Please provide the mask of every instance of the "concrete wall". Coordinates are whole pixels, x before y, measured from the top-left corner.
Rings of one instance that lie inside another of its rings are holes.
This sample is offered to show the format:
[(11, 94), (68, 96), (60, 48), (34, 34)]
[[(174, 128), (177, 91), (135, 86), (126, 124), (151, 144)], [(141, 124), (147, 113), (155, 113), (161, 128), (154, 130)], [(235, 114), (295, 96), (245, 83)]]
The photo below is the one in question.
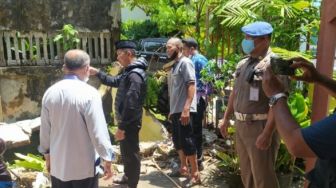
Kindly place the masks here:
[(113, 28), (119, 28), (118, 22), (120, 22), (120, 0), (98, 0), (100, 1), (92, 0), (44, 0), (17, 0), (13, 1), (7, 0), (0, 0), (0, 29), (3, 30), (34, 31), (54, 31), (61, 28), (65, 24), (69, 23), (81, 29), (94, 31), (109, 30)]
[[(59, 67), (54, 67), (50, 66), (46, 67), (33, 67), (14, 67), (0, 68), (0, 91), (2, 111), (3, 121), (9, 123), (14, 122), (19, 120), (30, 119), (40, 116), (41, 102), (42, 98), (45, 91), (49, 87), (54, 83), (61, 79), (62, 79), (63, 75)], [(95, 77), (91, 77), (89, 84), (90, 84), (97, 88), (100, 83)]]

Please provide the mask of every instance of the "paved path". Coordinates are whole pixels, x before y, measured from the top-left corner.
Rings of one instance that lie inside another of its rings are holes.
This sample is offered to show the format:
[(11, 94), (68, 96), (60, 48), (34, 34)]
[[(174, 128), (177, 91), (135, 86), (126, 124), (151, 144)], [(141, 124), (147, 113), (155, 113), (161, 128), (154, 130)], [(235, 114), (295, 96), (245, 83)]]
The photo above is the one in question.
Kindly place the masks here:
[[(158, 170), (153, 163), (151, 164), (147, 160), (146, 165), (142, 165), (142, 172), (138, 186), (138, 188), (172, 188), (177, 187), (177, 186)], [(203, 185), (198, 185), (193, 187), (196, 188), (202, 188), (206, 187), (217, 188), (230, 188), (225, 184), (224, 180), (219, 179), (215, 179), (215, 181), (211, 176), (211, 170), (212, 170), (217, 167), (215, 165), (211, 165), (201, 172), (202, 182), (203, 180)], [(113, 185), (111, 179), (107, 181), (100, 179), (99, 182), (100, 188), (123, 188), (126, 186), (117, 185)], [(175, 182), (176, 182), (181, 185), (182, 185), (186, 184), (187, 180), (186, 178), (173, 178)], [(164, 172), (167, 173), (167, 171)]]

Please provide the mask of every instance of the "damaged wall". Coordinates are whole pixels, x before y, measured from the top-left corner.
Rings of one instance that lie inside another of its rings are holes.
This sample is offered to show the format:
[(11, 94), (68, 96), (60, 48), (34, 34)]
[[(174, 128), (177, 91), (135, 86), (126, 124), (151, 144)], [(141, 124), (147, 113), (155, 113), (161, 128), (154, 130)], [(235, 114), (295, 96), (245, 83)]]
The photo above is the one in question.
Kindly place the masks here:
[[(3, 121), (9, 123), (14, 122), (19, 120), (30, 119), (37, 117), (40, 115), (42, 97), (47, 88), (48, 88), (54, 83), (61, 79), (62, 79), (63, 75), (59, 67), (49, 66), (44, 67), (39, 66), (35, 67), (16, 67), (0, 68), (0, 96), (1, 101)], [(91, 85), (97, 88), (100, 84), (99, 80), (95, 77), (91, 77), (89, 83)]]
[(74, 0), (18, 0), (14, 1), (4, 0), (0, 0), (0, 30), (36, 31), (40, 31), (47, 32), (61, 29), (64, 24), (71, 24), (79, 29), (95, 31), (109, 30), (113, 30), (113, 28), (119, 28), (120, 24), (114, 22), (120, 22), (120, 14), (121, 10), (120, 5), (120, 0), (80, 0), (82, 1)]
[(0, 68), (0, 92), (2, 108), (3, 118), (4, 122), (13, 122), (19, 120), (27, 119), (36, 117), (40, 112), (41, 101), (44, 91), (53, 83), (58, 80), (61, 76), (60, 69), (53, 67), (12, 67), (8, 68)]

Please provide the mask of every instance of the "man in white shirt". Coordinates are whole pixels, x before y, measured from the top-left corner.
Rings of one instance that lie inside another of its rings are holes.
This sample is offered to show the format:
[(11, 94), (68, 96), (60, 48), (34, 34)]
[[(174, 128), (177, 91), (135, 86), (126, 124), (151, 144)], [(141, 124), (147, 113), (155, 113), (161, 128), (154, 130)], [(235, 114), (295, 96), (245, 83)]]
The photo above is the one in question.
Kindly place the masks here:
[(105, 179), (109, 179), (112, 175), (111, 168), (111, 162), (113, 157), (113, 153), (106, 123), (103, 112), (101, 97), (97, 90), (86, 83), (89, 77), (90, 58), (88, 54), (81, 50), (70, 50), (65, 54), (63, 70), (65, 74), (64, 79), (51, 86), (45, 93), (42, 100), (40, 139), (39, 151), (44, 154), (46, 161), (47, 168), (51, 175), (52, 185), (53, 188), (98, 188), (98, 177), (96, 169), (100, 162), (99, 155), (104, 163), (104, 169)]

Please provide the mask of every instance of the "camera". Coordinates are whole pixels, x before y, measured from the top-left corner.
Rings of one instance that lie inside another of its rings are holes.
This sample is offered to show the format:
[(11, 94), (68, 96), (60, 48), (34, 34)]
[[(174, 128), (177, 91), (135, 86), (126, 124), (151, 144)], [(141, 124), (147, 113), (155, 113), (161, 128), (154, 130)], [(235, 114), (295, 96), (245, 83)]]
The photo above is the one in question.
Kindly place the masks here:
[(293, 62), (292, 60), (287, 60), (282, 58), (278, 56), (272, 56), (271, 59), (271, 68), (274, 73), (274, 74), (283, 75), (294, 75), (295, 73), (295, 69), (289, 66), (294, 63)]

